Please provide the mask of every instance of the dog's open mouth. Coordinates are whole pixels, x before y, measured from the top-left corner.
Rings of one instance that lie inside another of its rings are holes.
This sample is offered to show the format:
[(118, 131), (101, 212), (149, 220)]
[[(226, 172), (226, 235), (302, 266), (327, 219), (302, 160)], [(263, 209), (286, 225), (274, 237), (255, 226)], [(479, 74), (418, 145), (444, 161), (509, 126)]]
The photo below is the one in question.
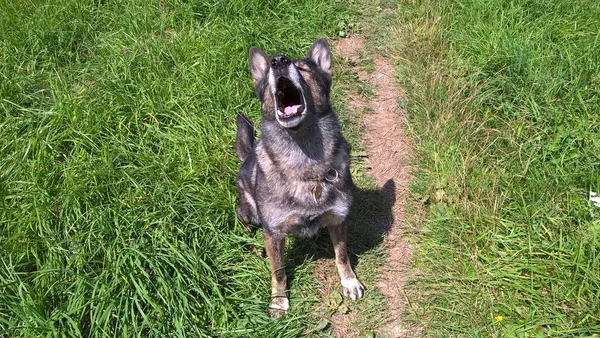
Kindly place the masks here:
[(305, 110), (304, 100), (301, 92), (288, 77), (280, 77), (276, 83), (276, 91), (275, 95), (277, 116), (280, 121), (291, 120), (302, 116)]

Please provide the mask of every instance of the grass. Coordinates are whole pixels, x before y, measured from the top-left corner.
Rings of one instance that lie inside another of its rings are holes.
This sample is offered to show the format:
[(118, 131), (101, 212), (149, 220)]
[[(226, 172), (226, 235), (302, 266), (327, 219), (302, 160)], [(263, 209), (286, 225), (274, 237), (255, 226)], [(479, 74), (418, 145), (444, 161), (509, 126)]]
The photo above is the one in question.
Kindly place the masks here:
[[(328, 236), (313, 241), (290, 241), (288, 254), (292, 312), (278, 321), (267, 318), (270, 273), (267, 260), (256, 253), (263, 246), (261, 233), (247, 234), (235, 218), (235, 191), (232, 182), (239, 165), (232, 149), (235, 113), (241, 111), (258, 121), (259, 103), (253, 95), (247, 63), (248, 46), (258, 46), (271, 53), (282, 51), (294, 57), (302, 56), (315, 38), (360, 32), (368, 38), (361, 65), (372, 72), (371, 56), (379, 52), (394, 61), (406, 96), (399, 105), (406, 107), (415, 146), (414, 223), (418, 228), (415, 278), (407, 320), (424, 328), (429, 336), (474, 337), (590, 336), (600, 334), (600, 211), (587, 200), (590, 191), (600, 192), (600, 45), (600, 5), (595, 1), (500, 1), (496, 0), (337, 2), (228, 1), (0, 1), (0, 337), (212, 336), (275, 337), (328, 336), (331, 313), (350, 311), (356, 316), (351, 332), (370, 337), (385, 320), (384, 298), (372, 285), (385, 258), (373, 220), (390, 212), (364, 170), (360, 114), (340, 115), (353, 149), (353, 173), (359, 186), (350, 234), (351, 250), (357, 274), (368, 287), (366, 298), (358, 303), (341, 302), (334, 288), (316, 277), (334, 270)], [(348, 60), (334, 59), (336, 78), (334, 106), (340, 112), (347, 92), (368, 98), (374, 90), (350, 72)], [(319, 284), (328, 296), (319, 298), (314, 286)]]
[(465, 337), (538, 337), (591, 336), (600, 334), (600, 210), (589, 202), (589, 191), (600, 191), (600, 53), (600, 4), (596, 1), (497, 1), (460, 0), (456, 1), (401, 1), (393, 6), (395, 13), (386, 24), (394, 42), (385, 46), (397, 62), (398, 80), (406, 92), (406, 104), (416, 150), (413, 198), (422, 208), (420, 236), (416, 239), (418, 276), (414, 280), (414, 294), (418, 296), (419, 307), (408, 317), (432, 336)]
[(247, 65), (247, 48), (258, 45), (269, 53), (282, 51), (300, 58), (317, 37), (337, 35), (341, 23), (349, 19), (349, 10), (343, 2), (300, 1), (290, 4), (279, 1), (52, 1), (0, 1), (0, 266), (0, 336), (12, 337), (71, 336), (141, 336), (145, 337), (224, 336), (295, 337), (320, 330), (321, 318), (312, 313), (316, 302), (312, 259), (300, 253), (292, 283), (292, 313), (276, 322), (266, 316), (270, 292), (268, 261), (255, 253), (262, 244), (261, 234), (247, 235), (235, 217), (235, 190), (232, 183), (239, 165), (232, 148), (235, 132), (234, 116), (238, 110), (258, 120), (259, 102), (254, 97)]

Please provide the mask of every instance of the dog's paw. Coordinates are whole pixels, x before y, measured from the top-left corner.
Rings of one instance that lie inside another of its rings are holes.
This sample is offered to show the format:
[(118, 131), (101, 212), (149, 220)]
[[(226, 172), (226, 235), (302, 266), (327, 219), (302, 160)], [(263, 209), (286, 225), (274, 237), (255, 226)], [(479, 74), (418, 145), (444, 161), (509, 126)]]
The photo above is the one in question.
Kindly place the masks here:
[(352, 279), (343, 279), (342, 278), (341, 283), (343, 287), (345, 296), (350, 298), (355, 301), (361, 298), (362, 298), (365, 289), (363, 285), (355, 278), (350, 278)]
[(273, 296), (272, 299), (269, 311), (269, 314), (271, 318), (278, 318), (287, 313), (289, 309), (289, 301), (287, 297), (283, 296)]

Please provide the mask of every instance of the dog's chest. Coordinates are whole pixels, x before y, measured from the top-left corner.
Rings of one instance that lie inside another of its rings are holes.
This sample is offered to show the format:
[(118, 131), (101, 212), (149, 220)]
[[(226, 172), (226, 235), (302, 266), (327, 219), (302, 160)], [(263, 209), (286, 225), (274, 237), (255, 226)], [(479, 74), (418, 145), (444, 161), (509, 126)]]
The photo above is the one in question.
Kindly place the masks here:
[(289, 185), (290, 188), (286, 195), (292, 202), (292, 204), (299, 205), (305, 205), (312, 209), (320, 209), (320, 207), (326, 207), (331, 204), (335, 203), (335, 199), (339, 198), (339, 192), (334, 183), (316, 179), (312, 181), (292, 181)]
[(349, 213), (351, 202), (351, 196), (349, 192), (342, 189), (333, 182), (321, 181), (291, 181), (285, 190), (280, 190), (282, 194), (269, 199), (269, 206), (265, 208), (266, 213), (263, 215), (268, 226), (273, 229), (287, 234), (292, 233), (301, 236), (314, 236), (319, 229), (329, 224), (340, 224)]
[(262, 174), (257, 177), (256, 184), (258, 190), (257, 203), (262, 225), (272, 230), (286, 234), (293, 233), (303, 236), (314, 235), (319, 228), (332, 223), (341, 223), (349, 213), (352, 198), (351, 193), (351, 180), (349, 176), (347, 151), (342, 141), (334, 142), (332, 137), (326, 137), (328, 141), (318, 142), (314, 145), (303, 147), (293, 144), (279, 143), (275, 145), (273, 140), (267, 145), (261, 141), (256, 149), (258, 171)]

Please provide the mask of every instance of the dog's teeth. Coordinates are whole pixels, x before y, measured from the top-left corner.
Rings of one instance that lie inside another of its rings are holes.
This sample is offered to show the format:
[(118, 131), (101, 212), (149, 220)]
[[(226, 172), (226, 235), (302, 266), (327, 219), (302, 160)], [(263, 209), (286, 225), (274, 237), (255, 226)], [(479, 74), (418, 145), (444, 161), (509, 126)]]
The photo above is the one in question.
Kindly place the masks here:
[(284, 115), (284, 113), (279, 109), (278, 108), (277, 113), (280, 115)]

